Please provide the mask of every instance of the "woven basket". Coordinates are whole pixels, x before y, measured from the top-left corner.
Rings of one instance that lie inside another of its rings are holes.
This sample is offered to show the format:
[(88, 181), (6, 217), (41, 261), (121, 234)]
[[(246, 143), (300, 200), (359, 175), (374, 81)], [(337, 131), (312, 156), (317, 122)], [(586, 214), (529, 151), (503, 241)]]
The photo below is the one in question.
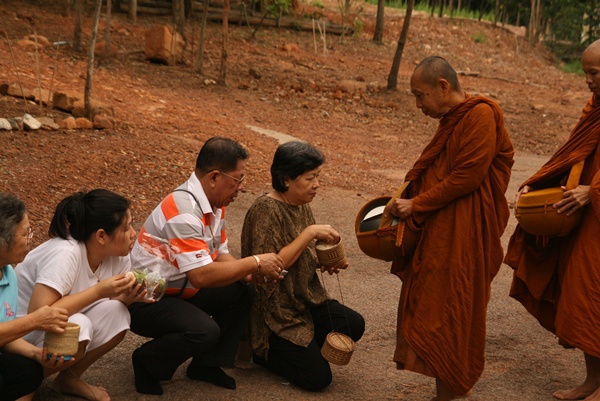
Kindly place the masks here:
[(332, 245), (322, 242), (316, 242), (316, 253), (320, 264), (325, 267), (342, 266), (347, 262), (345, 255), (345, 252), (341, 237), (339, 241), (336, 245)]
[(61, 334), (52, 332), (45, 332), (44, 347), (48, 348), (48, 354), (54, 354), (66, 356), (72, 356), (77, 353), (79, 345), (79, 341), (80, 325), (68, 322), (65, 332)]
[(351, 338), (344, 334), (336, 332), (330, 332), (327, 336), (321, 350), (321, 353), (324, 358), (331, 363), (338, 365), (344, 365), (348, 364), (355, 348), (355, 343)]

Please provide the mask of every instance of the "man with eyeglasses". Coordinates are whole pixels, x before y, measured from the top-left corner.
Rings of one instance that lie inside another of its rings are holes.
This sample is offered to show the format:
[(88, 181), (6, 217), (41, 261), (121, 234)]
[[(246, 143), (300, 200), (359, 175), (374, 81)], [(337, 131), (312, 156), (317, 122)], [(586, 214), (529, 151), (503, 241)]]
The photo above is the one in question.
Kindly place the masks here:
[(142, 336), (154, 338), (134, 351), (132, 356), (136, 389), (140, 393), (161, 395), (163, 391), (160, 381), (171, 379), (177, 368), (188, 359), (193, 358), (186, 371), (190, 379), (210, 382), (225, 388), (236, 389), (235, 379), (225, 373), (220, 367), (233, 367), (237, 348), (245, 328), (254, 295), (252, 286), (246, 284), (253, 280), (280, 280), (283, 266), (281, 258), (273, 253), (254, 255), (238, 260), (229, 253), (225, 219), (225, 207), (235, 200), (244, 183), (247, 152), (242, 145), (228, 138), (212, 137), (204, 144), (197, 157), (195, 169), (188, 180), (163, 199), (146, 220), (131, 253), (133, 268), (153, 270), (157, 261), (151, 252), (152, 244), (167, 244), (174, 253), (174, 260), (160, 271), (162, 277), (169, 277), (165, 296), (155, 303), (137, 303), (130, 306), (132, 331)]

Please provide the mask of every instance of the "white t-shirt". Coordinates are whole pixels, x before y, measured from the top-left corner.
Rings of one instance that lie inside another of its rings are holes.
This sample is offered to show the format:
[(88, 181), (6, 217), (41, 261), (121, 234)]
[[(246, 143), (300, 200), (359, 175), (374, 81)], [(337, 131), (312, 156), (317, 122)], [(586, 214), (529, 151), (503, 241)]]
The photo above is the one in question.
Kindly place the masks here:
[[(105, 258), (94, 274), (89, 266), (85, 244), (72, 239), (53, 238), (45, 242), (31, 251), (16, 269), (19, 293), (17, 310), (19, 318), (27, 313), (30, 300), (35, 284), (43, 284), (56, 290), (63, 296), (78, 293), (95, 285), (100, 281), (130, 270), (130, 256)], [(101, 299), (83, 309), (82, 312), (99, 302), (104, 301)]]

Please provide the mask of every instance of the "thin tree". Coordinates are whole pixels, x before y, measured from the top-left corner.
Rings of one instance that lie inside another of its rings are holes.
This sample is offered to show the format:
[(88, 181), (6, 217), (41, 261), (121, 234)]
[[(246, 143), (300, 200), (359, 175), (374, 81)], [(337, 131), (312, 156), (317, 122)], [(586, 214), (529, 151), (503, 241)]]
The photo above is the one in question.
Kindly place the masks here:
[(98, 28), (100, 17), (102, 4), (102, 0), (96, 0), (94, 15), (94, 19), (88, 57), (88, 65), (84, 96), (84, 106), (85, 110), (84, 113), (87, 118), (92, 119), (92, 110), (91, 97), (94, 63), (94, 49), (98, 32)]
[(399, 69), (404, 47), (405, 47), (408, 32), (410, 24), (411, 16), (414, 4), (414, 0), (407, 0), (406, 14), (400, 34), (390, 73), (388, 77), (387, 90), (397, 90), (397, 82)]
[(83, 22), (84, 0), (75, 0), (74, 6), (75, 10), (75, 22), (73, 42), (73, 50), (78, 53), (81, 49), (82, 24)]
[(377, 8), (376, 25), (374, 34), (373, 41), (378, 44), (383, 44), (384, 22), (385, 0), (378, 0)]
[(540, 33), (541, 19), (542, 15), (541, 6), (541, 0), (530, 0), (531, 8), (530, 18), (528, 30), (528, 40), (530, 44), (536, 44), (539, 38)]
[(134, 23), (136, 23), (137, 19), (137, 0), (129, 0), (128, 16), (130, 20)]
[(174, 23), (176, 32), (180, 34), (183, 38), (185, 34), (185, 4), (184, 0), (172, 0), (173, 21)]
[(110, 32), (111, 28), (111, 19), (112, 1), (110, 0), (106, 0), (106, 6), (105, 29), (105, 49), (104, 56), (105, 58), (109, 58), (110, 54), (110, 42), (111, 36)]
[(230, 0), (224, 0), (223, 19), (223, 26), (222, 30), (223, 34), (223, 39), (221, 57), (221, 66), (220, 71), (219, 84), (226, 85), (227, 67), (227, 62), (228, 54), (227, 50), (228, 46), (228, 19), (230, 7)]
[(196, 68), (197, 73), (204, 75), (203, 68), (203, 64), (204, 48), (206, 27), (209, 3), (209, 0), (204, 0), (204, 6), (201, 21), (199, 43), (199, 48), (198, 52), (199, 52), (197, 61)]

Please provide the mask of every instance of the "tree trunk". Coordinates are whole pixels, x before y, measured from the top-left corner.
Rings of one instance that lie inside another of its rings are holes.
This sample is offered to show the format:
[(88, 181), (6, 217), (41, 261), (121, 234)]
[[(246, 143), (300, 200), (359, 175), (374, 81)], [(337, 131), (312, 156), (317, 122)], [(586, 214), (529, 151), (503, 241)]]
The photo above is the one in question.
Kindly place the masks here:
[(227, 51), (228, 45), (228, 18), (230, 6), (230, 0), (224, 0), (223, 21), (223, 40), (221, 58), (221, 66), (220, 71), (219, 84), (226, 85), (227, 67), (227, 61), (228, 55)]
[(185, 37), (185, 4), (184, 0), (172, 0), (173, 14), (173, 20), (176, 32), (179, 33), (183, 37)]
[(541, 15), (541, 4), (540, 0), (530, 0), (531, 8), (530, 18), (528, 30), (528, 40), (531, 45), (536, 44), (539, 38), (540, 31)]
[(75, 7), (75, 23), (73, 43), (73, 49), (76, 53), (81, 51), (82, 24), (83, 22), (84, 0), (75, 0), (74, 9)]
[(492, 26), (496, 26), (498, 21), (500, 18), (500, 0), (495, 0), (495, 3), (493, 21)]
[(134, 23), (136, 23), (137, 19), (137, 0), (129, 0), (128, 16), (130, 20)]
[(106, 4), (105, 33), (105, 50), (104, 57), (109, 59), (110, 55), (110, 39), (111, 33), (110, 35), (111, 21), (111, 14), (112, 4), (111, 0), (106, 0)]
[(204, 75), (203, 68), (203, 56), (205, 39), (205, 35), (207, 20), (209, 4), (209, 0), (204, 0), (204, 7), (201, 20), (200, 32), (199, 43), (199, 48), (198, 52), (199, 52), (197, 61), (196, 68), (197, 73)]
[(439, 0), (439, 9), (438, 16), (439, 18), (443, 18), (444, 4), (444, 0)]
[(401, 32), (399, 38), (390, 73), (388, 77), (387, 90), (397, 90), (397, 83), (398, 73), (400, 68), (400, 64), (409, 28), (411, 16), (414, 4), (414, 0), (408, 0), (407, 2), (406, 13)]
[(92, 104), (91, 97), (94, 63), (94, 53), (95, 47), (102, 4), (102, 0), (96, 0), (94, 15), (94, 19), (89, 49), (88, 60), (88, 67), (85, 87), (84, 96), (84, 100), (85, 116), (91, 120), (92, 118)]
[(383, 44), (384, 22), (385, 0), (378, 0), (377, 8), (376, 25), (374, 34), (373, 41), (378, 44)]

